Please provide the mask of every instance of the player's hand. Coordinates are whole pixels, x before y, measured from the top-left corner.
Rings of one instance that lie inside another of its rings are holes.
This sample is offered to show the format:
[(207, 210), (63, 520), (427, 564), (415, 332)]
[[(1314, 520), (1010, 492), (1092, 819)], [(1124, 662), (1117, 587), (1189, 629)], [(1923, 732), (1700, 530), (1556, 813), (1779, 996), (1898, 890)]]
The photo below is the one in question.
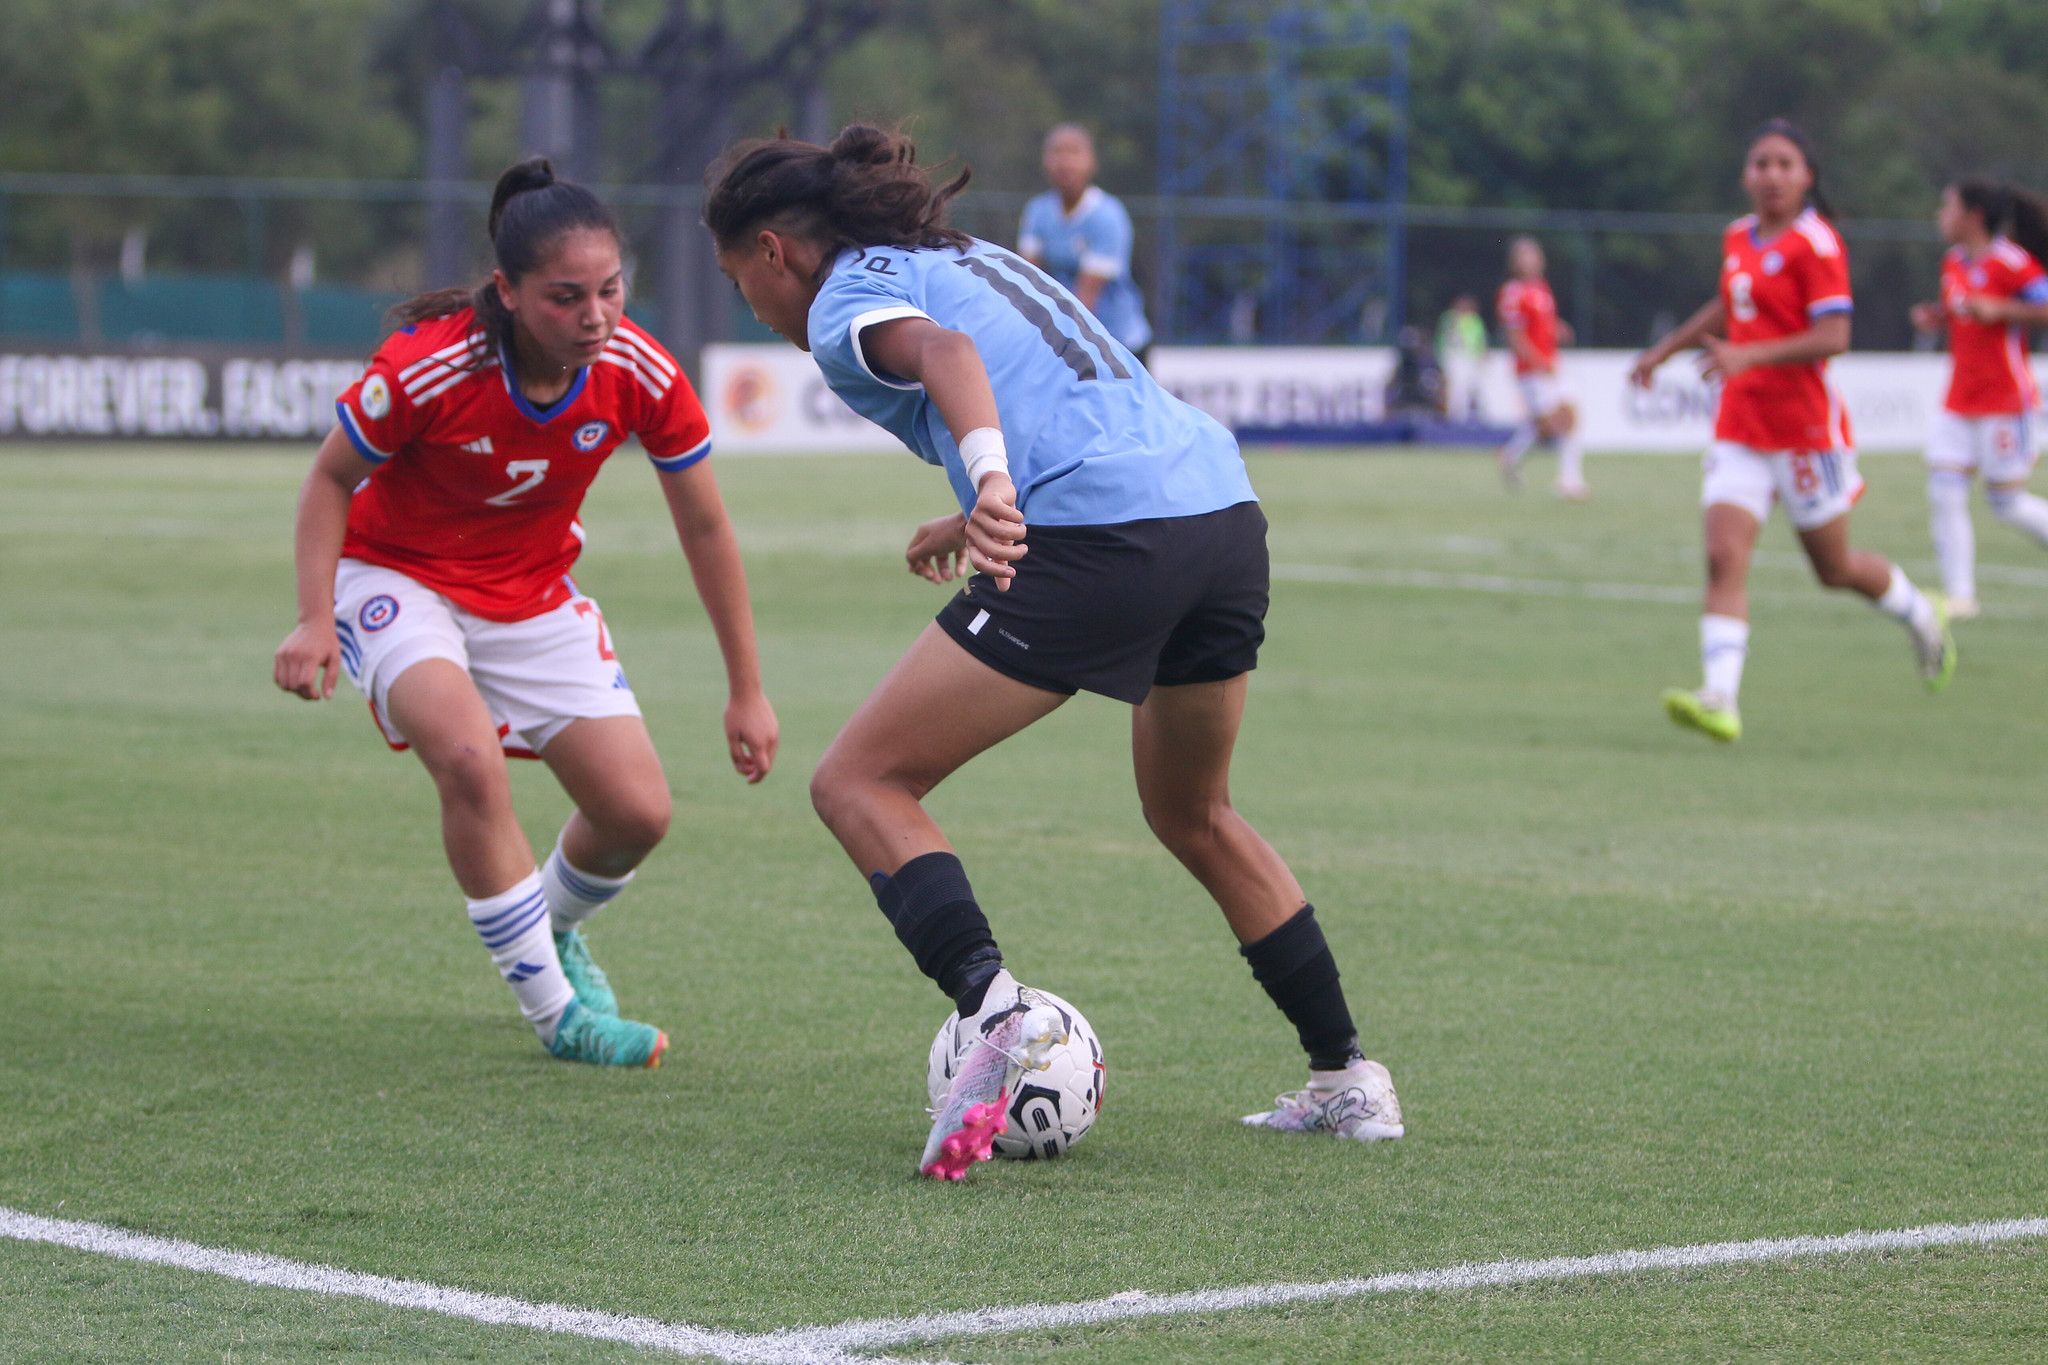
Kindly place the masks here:
[(905, 553), (909, 572), (941, 585), (967, 573), (966, 516), (959, 512), (919, 524)]
[(1010, 479), (1002, 473), (992, 473), (982, 480), (976, 505), (964, 528), (969, 562), (976, 570), (992, 577), (1000, 591), (1006, 591), (1015, 573), (1014, 562), (1026, 554), (1027, 548), (1023, 542), (1026, 526), (1015, 505), (1016, 491)]
[(1962, 300), (1962, 310), (1976, 321), (1983, 323), (1995, 323), (2010, 320), (2012, 306), (2010, 301), (2004, 298), (1985, 294), (1968, 294)]
[(725, 709), (723, 720), (731, 761), (736, 771), (751, 785), (761, 782), (772, 770), (779, 745), (779, 722), (764, 693), (757, 690), (747, 694), (733, 696)]
[(279, 647), (274, 656), (273, 678), (279, 688), (308, 700), (319, 700), (331, 697), (339, 678), (341, 666), (341, 654), (336, 632), (331, 619), (298, 624)]
[(1629, 372), (1629, 381), (1637, 387), (1647, 389), (1652, 387), (1655, 372), (1668, 357), (1658, 353), (1654, 348), (1640, 353), (1636, 358)]
[(1699, 366), (1702, 377), (1711, 380), (1727, 380), (1754, 367), (1749, 347), (1732, 343), (1723, 338), (1709, 335), (1702, 340), (1703, 355)]
[(1913, 305), (1909, 311), (1909, 316), (1912, 326), (1918, 331), (1932, 333), (1940, 330), (1944, 321), (1942, 305), (1931, 302), (1923, 302)]

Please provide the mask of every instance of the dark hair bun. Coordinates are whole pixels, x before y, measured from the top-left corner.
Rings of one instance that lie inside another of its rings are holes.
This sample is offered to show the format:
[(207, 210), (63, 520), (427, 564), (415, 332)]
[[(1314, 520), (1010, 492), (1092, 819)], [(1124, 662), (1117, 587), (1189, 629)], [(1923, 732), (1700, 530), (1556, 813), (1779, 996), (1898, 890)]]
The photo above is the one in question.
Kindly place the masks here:
[(879, 166), (902, 160), (915, 160), (909, 140), (869, 125), (855, 124), (845, 127), (831, 145), (830, 150), (833, 160), (861, 165)]
[(550, 161), (544, 157), (534, 157), (509, 167), (499, 178), (494, 188), (488, 220), (488, 232), (495, 238), (506, 204), (513, 198), (522, 193), (546, 188), (556, 183), (556, 177)]

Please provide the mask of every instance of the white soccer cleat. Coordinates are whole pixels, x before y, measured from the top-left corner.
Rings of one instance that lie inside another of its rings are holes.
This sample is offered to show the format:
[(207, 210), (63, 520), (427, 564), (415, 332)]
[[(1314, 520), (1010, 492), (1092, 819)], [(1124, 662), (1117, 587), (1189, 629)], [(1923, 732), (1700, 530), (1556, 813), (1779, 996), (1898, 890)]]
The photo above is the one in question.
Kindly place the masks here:
[(1317, 1133), (1366, 1142), (1403, 1138), (1405, 1132), (1400, 1105), (1387, 1068), (1376, 1061), (1360, 1059), (1341, 1072), (1311, 1072), (1309, 1087), (1277, 1096), (1274, 1110), (1244, 1116), (1244, 1124), (1292, 1132)]
[(1589, 485), (1583, 481), (1559, 481), (1553, 485), (1553, 491), (1558, 498), (1569, 501), (1584, 502), (1591, 498), (1591, 490)]
[(991, 1159), (994, 1141), (1005, 1130), (1007, 1103), (1019, 1077), (1025, 1070), (1045, 1070), (1052, 1049), (1068, 1041), (1064, 1014), (1041, 1000), (1036, 992), (1019, 985), (1007, 970), (1002, 970), (989, 982), (980, 1012), (957, 1026), (957, 1058), (952, 1085), (933, 1115), (934, 1121), (918, 1166), (923, 1175), (950, 1181), (960, 1181), (974, 1164)]
[(1974, 597), (1951, 597), (1947, 599), (1949, 621), (1954, 622), (1978, 619), (1983, 614), (1979, 601)]

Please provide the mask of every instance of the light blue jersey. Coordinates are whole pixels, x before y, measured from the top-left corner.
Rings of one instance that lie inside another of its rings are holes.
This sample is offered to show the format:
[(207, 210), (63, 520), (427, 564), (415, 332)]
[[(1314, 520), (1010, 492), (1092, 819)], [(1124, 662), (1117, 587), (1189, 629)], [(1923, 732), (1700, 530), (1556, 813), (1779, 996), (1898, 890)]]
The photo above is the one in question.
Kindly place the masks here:
[(1134, 351), (1142, 350), (1154, 336), (1146, 318), (1142, 294), (1130, 275), (1134, 232), (1129, 215), (1119, 200), (1092, 185), (1083, 194), (1071, 215), (1065, 213), (1059, 192), (1051, 189), (1031, 199), (1024, 210), (1019, 231), (1019, 253), (1038, 261), (1070, 291), (1076, 288), (1078, 277), (1084, 272), (1106, 280), (1093, 311), (1110, 335)]
[(1217, 421), (1159, 388), (1127, 348), (1108, 338), (1068, 291), (1020, 256), (978, 240), (969, 248), (846, 250), (838, 256), (808, 314), (809, 346), (831, 388), (857, 412), (886, 428), (929, 464), (944, 466), (962, 509), (970, 512), (976, 500), (955, 441), (920, 385), (871, 369), (858, 341), (863, 329), (895, 318), (924, 317), (973, 339), (992, 383), (1020, 508), (1028, 522), (1047, 525), (1096, 525), (1209, 513), (1256, 498), (1235, 440)]

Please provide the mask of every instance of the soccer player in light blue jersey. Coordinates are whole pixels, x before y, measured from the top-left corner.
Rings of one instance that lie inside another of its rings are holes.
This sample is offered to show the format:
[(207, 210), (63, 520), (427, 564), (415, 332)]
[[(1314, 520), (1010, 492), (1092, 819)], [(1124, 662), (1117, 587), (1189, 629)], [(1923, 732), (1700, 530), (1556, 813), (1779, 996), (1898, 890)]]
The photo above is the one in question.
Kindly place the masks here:
[(1052, 188), (1028, 201), (1021, 219), (1018, 253), (1051, 274), (1100, 320), (1108, 334), (1144, 361), (1152, 339), (1142, 295), (1130, 274), (1134, 232), (1129, 214), (1120, 201), (1092, 183), (1098, 169), (1093, 139), (1086, 129), (1070, 122), (1051, 129), (1044, 142), (1043, 169)]
[(1386, 1068), (1362, 1056), (1331, 952), (1300, 886), (1282, 859), (1230, 805), (1227, 774), (1269, 600), (1265, 522), (1233, 437), (1207, 416), (1165, 393), (1064, 287), (1018, 256), (943, 225), (944, 206), (967, 177), (935, 191), (906, 139), (856, 124), (826, 148), (784, 138), (737, 147), (715, 171), (705, 213), (722, 265), (762, 322), (814, 356), (833, 391), (947, 474), (961, 510), (919, 526), (905, 555), (912, 571), (939, 584), (975, 572), (834, 739), (812, 779), (813, 804), (869, 883), (901, 941), (957, 1007), (961, 1048), (919, 1166), (924, 1175), (956, 1180), (990, 1152), (1018, 1078), (1056, 1039), (1058, 1014), (1010, 975), (958, 857), (920, 799), (964, 764), (1087, 689), (1131, 704), (1137, 788), (1148, 825), (1216, 899), (1255, 975), (1296, 1028), (1308, 1057), (1311, 1081), (1247, 1123), (1366, 1140), (1402, 1136), (1400, 1109)]

